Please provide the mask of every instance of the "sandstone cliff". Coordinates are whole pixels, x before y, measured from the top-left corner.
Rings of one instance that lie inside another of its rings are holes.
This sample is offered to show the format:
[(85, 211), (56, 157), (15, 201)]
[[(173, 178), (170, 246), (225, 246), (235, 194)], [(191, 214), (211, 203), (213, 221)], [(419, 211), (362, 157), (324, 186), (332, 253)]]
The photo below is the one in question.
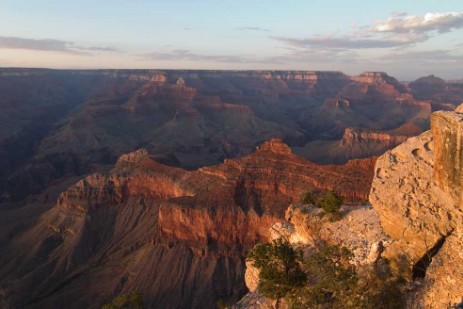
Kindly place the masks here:
[(461, 146), (462, 140), (461, 135), (463, 115), (456, 112), (435, 112), (431, 119), (431, 130), (415, 138), (411, 138), (405, 143), (386, 153), (378, 159), (375, 169), (375, 175), (370, 196), (371, 203), (380, 216), (382, 225), (388, 234), (395, 240), (386, 250), (385, 255), (395, 261), (398, 269), (407, 272), (414, 279), (423, 278), (425, 283), (423, 294), (425, 308), (442, 308), (462, 302), (463, 289), (459, 282), (463, 276), (461, 225), (463, 214), (461, 202)]
[(259, 146), (253, 154), (237, 159), (228, 159), (222, 164), (190, 171), (161, 164), (152, 159), (147, 151), (140, 150), (121, 156), (110, 172), (93, 174), (79, 181), (60, 194), (54, 207), (42, 215), (39, 221), (30, 228), (12, 234), (13, 239), (3, 246), (0, 258), (0, 293), (3, 302), (11, 307), (26, 306), (37, 308), (55, 306), (66, 307), (69, 299), (75, 300), (71, 307), (83, 307), (96, 308), (117, 294), (136, 290), (140, 291), (149, 307), (202, 308), (213, 308), (217, 300), (237, 301), (245, 292), (244, 277), (244, 255), (257, 242), (267, 241), (270, 236), (268, 227), (282, 219), (287, 205), (300, 199), (300, 193), (310, 188), (328, 189), (335, 188), (351, 202), (366, 198), (370, 185), (374, 160), (357, 160), (342, 166), (320, 166), (293, 155), (290, 148), (280, 140), (274, 139)]

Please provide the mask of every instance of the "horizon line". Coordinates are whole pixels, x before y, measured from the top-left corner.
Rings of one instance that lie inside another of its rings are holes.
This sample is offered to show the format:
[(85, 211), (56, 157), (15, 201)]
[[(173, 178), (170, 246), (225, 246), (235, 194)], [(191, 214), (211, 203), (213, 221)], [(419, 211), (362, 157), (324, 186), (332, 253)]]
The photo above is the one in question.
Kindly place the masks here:
[[(63, 68), (41, 67), (20, 67), (16, 66), (8, 67), (4, 67), (0, 66), (0, 70), (32, 70), (65, 71), (175, 71), (180, 72), (180, 71), (203, 72), (264, 72), (268, 73), (273, 72), (284, 72), (319, 73), (338, 73), (348, 76), (359, 76), (365, 73), (383, 73), (400, 81), (409, 81), (407, 80), (399, 80), (394, 76), (385, 71), (363, 71), (360, 73), (351, 75), (339, 70), (305, 70), (297, 69), (299, 70), (291, 69), (218, 69), (202, 69), (184, 68), (180, 69), (164, 68)], [(448, 81), (460, 80), (460, 78), (446, 79), (440, 77), (434, 73), (429, 73), (429, 74), (418, 76), (416, 79), (433, 76)]]

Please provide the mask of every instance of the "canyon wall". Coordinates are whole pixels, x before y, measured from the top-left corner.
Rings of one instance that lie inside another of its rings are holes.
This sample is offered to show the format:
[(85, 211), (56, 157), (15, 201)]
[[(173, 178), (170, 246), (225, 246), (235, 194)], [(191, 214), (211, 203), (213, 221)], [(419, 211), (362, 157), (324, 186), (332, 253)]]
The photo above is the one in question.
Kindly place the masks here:
[[(235, 303), (245, 292), (244, 275), (246, 253), (258, 242), (266, 242), (270, 237), (268, 227), (283, 218), (288, 203), (299, 201), (301, 193), (311, 189), (335, 189), (350, 202), (364, 202), (373, 176), (374, 159), (356, 160), (343, 165), (321, 166), (307, 161), (292, 154), (291, 148), (278, 139), (273, 139), (259, 146), (252, 154), (237, 159), (227, 159), (224, 163), (191, 171), (164, 165), (154, 160), (146, 150), (140, 150), (120, 156), (111, 172), (92, 174), (76, 182), (59, 195), (55, 206), (40, 216), (39, 220), (29, 228), (12, 235), (12, 239), (2, 247), (3, 253), (0, 257), (0, 299), (8, 307), (28, 306), (34, 308), (56, 306), (96, 308), (116, 295), (136, 290), (142, 293), (148, 307), (213, 308), (219, 298)], [(68, 304), (69, 298), (75, 302)]]
[[(115, 70), (66, 70), (0, 69), (0, 106), (2, 110), (0, 134), (0, 202), (20, 201), (32, 194), (38, 194), (58, 179), (102, 171), (105, 165), (113, 165), (120, 155), (144, 147), (160, 161), (169, 165), (191, 169), (218, 164), (226, 158), (235, 158), (251, 153), (257, 145), (272, 138), (281, 138), (294, 150), (300, 147), (298, 154), (314, 162), (326, 164), (343, 164), (350, 160), (378, 155), (394, 146), (393, 141), (421, 133), (429, 125), (430, 103), (417, 100), (406, 87), (385, 73), (369, 72), (353, 77), (337, 72), (301, 71), (261, 71)], [(349, 130), (365, 134), (362, 138), (351, 139), (345, 146)], [(390, 140), (375, 134), (390, 134)], [(403, 130), (411, 126), (413, 131)]]

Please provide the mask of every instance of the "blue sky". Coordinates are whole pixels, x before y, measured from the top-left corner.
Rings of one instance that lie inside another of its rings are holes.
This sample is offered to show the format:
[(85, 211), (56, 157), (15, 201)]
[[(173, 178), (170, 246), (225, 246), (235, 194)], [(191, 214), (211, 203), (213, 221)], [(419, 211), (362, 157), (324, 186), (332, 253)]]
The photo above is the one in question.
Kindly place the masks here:
[(93, 0), (68, 1), (58, 0), (0, 0), (0, 66), (71, 68), (152, 68), (193, 69), (285, 69), (308, 70), (339, 70), (349, 74), (358, 74), (365, 70), (385, 71), (403, 80), (409, 80), (432, 73), (447, 78), (463, 78), (463, 0), (382, 1), (300, 0), (275, 1), (239, 0), (172, 0), (168, 1), (124, 0), (99, 1)]

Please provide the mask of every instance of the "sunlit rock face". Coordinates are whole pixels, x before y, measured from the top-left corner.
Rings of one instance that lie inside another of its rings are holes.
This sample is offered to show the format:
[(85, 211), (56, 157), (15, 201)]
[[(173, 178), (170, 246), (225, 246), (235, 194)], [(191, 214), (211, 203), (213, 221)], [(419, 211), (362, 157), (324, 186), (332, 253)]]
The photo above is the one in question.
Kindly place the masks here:
[(277, 138), (261, 144), (251, 155), (227, 160), (223, 163), (190, 171), (161, 164), (152, 158), (148, 151), (142, 149), (120, 156), (111, 172), (92, 174), (76, 182), (58, 196), (55, 206), (41, 216), (38, 222), (13, 239), (6, 254), (0, 257), (1, 292), (10, 306), (34, 304), (40, 307), (64, 306), (70, 297), (81, 307), (103, 303), (111, 299), (114, 295), (135, 290), (140, 291), (149, 307), (162, 308), (168, 305), (180, 308), (214, 308), (216, 299), (236, 301), (245, 293), (245, 278), (248, 283), (254, 279), (245, 276), (245, 255), (258, 242), (267, 242), (271, 236), (269, 229), (272, 224), (282, 220), (288, 204), (299, 201), (302, 192), (312, 189), (335, 189), (350, 202), (364, 202), (372, 180), (374, 159), (357, 160), (344, 165), (320, 166), (292, 154), (290, 147)]
[(461, 202), (462, 183), (461, 178), (461, 132), (462, 114), (455, 112), (437, 112), (432, 115), (431, 130), (415, 138), (411, 138), (406, 142), (378, 158), (370, 196), (370, 202), (379, 214), (385, 231), (395, 240), (386, 250), (385, 255), (397, 262), (397, 266), (405, 268), (412, 278), (425, 278), (424, 298), (425, 308), (440, 308), (461, 302), (463, 288), (455, 283), (463, 278), (461, 224), (463, 217)]
[(433, 135), (434, 145), (434, 178), (442, 190), (448, 194), (452, 195), (457, 200), (461, 200), (461, 189), (463, 185), (463, 114), (450, 112), (437, 112), (432, 115), (432, 122), (431, 130)]

